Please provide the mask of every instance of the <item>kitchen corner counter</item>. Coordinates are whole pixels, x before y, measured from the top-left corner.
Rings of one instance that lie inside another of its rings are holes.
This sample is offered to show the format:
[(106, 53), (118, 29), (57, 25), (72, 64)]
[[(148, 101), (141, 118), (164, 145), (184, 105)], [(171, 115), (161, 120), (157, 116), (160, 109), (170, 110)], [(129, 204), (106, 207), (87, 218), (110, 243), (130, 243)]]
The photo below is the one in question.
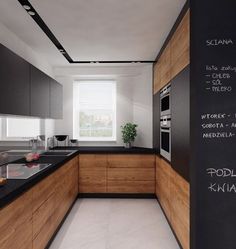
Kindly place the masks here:
[[(146, 148), (136, 147), (129, 148), (113, 146), (107, 147), (99, 147), (101, 146), (93, 147), (88, 146), (84, 147), (56, 147), (52, 150), (75, 150), (76, 152), (69, 156), (42, 156), (36, 161), (33, 163), (47, 163), (51, 164), (50, 166), (38, 173), (34, 175), (27, 179), (8, 179), (6, 185), (0, 187), (0, 208), (2, 208), (8, 204), (13, 201), (22, 194), (51, 174), (72, 159), (80, 154), (140, 154), (151, 154), (149, 155), (155, 154), (155, 150), (150, 148)], [(25, 159), (23, 158), (13, 162), (16, 163), (25, 163)]]
[[(0, 187), (0, 208), (2, 208), (14, 200), (26, 191), (54, 172), (58, 169), (79, 154), (76, 152), (69, 156), (41, 156), (38, 161), (34, 161), (34, 163), (47, 163), (51, 164), (50, 166), (27, 179), (8, 179), (6, 185)], [(13, 162), (15, 163), (26, 163), (25, 158), (24, 160), (23, 158), (16, 161)]]

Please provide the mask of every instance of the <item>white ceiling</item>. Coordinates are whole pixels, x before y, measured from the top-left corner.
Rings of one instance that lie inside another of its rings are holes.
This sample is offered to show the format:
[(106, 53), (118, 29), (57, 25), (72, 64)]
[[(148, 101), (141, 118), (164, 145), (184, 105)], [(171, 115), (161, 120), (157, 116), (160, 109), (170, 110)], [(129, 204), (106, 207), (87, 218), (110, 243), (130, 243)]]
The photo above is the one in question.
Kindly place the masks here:
[[(154, 60), (183, 6), (186, 0), (65, 0), (29, 0), (50, 29), (66, 50), (73, 60), (87, 60), (91, 61), (104, 60)], [(22, 7), (17, 0), (0, 0), (0, 21), (9, 29), (13, 32), (37, 52), (42, 54), (53, 66), (60, 65), (68, 65), (67, 61), (58, 51), (52, 43)]]

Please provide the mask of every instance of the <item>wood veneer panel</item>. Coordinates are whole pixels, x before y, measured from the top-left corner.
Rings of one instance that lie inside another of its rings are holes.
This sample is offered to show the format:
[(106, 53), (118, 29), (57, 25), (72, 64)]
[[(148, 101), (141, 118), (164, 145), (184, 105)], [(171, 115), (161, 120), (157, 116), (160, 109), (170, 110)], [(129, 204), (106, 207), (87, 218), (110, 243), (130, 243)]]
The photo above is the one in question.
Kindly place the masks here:
[(80, 193), (106, 193), (106, 184), (107, 170), (105, 167), (104, 169), (98, 168), (93, 168), (95, 167), (88, 169), (80, 168), (79, 171), (79, 189)]
[(37, 210), (33, 213), (33, 238), (34, 238), (40, 233), (42, 229), (45, 229), (45, 224), (47, 221), (53, 214), (55, 206), (55, 195), (52, 194)]
[(0, 245), (1, 249), (7, 249), (11, 248), (18, 249), (28, 249), (32, 248), (32, 192), (28, 191), (13, 202), (8, 205), (0, 210)]
[(108, 180), (119, 181), (119, 180), (130, 181), (155, 181), (155, 169), (153, 168), (137, 168), (139, 169), (133, 168), (108, 168), (108, 177), (107, 175)]
[(106, 168), (107, 166), (107, 155), (89, 154), (81, 154), (79, 157), (79, 167), (82, 168)]
[(154, 79), (153, 88), (153, 94), (156, 94), (161, 88), (161, 78), (160, 67), (160, 63), (158, 60), (158, 62), (154, 64), (153, 71), (153, 81)]
[(160, 78), (160, 88), (164, 87), (164, 86), (170, 82), (171, 78), (171, 66), (170, 68), (171, 62), (171, 48), (170, 44), (168, 44), (161, 55), (160, 60)]
[(155, 156), (153, 155), (135, 155), (130, 154), (126, 155), (108, 155), (107, 160), (108, 158), (108, 167), (115, 168), (155, 168)]
[(153, 181), (136, 181), (118, 180), (109, 180), (108, 179), (107, 188), (108, 193), (155, 193), (155, 182)]
[(174, 186), (175, 186), (173, 194), (172, 203), (173, 201), (173, 213), (171, 222), (176, 234), (182, 245), (184, 249), (189, 249), (190, 247), (190, 223), (189, 219), (190, 213), (189, 215), (190, 210), (189, 199), (189, 183), (183, 178), (178, 174), (176, 172), (175, 177)]
[(188, 10), (181, 22), (177, 28), (170, 41), (171, 53), (171, 65), (170, 63), (171, 71), (171, 79), (173, 78), (183, 69), (190, 63), (190, 11)]
[(36, 185), (32, 188), (33, 200), (33, 212), (34, 212), (54, 193), (55, 179), (54, 174), (53, 174), (51, 175), (50, 175), (41, 181)]

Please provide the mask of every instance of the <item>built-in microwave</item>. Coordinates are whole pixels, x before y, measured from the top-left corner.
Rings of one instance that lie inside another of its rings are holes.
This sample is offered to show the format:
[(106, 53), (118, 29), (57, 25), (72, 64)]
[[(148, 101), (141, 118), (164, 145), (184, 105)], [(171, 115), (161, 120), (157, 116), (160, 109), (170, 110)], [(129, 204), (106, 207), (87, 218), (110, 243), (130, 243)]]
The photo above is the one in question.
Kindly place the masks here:
[(170, 97), (171, 85), (169, 84), (163, 88), (160, 92), (160, 106), (161, 116), (169, 115), (171, 114), (170, 107)]
[(160, 122), (160, 127), (161, 125), (160, 132), (160, 154), (169, 161), (171, 161), (171, 122), (170, 115), (166, 115), (168, 116), (162, 116)]

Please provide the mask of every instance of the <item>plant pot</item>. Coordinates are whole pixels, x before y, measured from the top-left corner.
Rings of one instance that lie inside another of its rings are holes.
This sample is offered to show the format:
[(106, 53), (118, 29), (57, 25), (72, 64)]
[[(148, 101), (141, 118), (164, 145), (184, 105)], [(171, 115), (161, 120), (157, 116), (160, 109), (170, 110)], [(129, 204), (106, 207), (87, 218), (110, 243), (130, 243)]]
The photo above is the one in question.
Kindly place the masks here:
[(125, 148), (131, 148), (132, 146), (130, 141), (129, 143), (127, 143), (125, 144)]

